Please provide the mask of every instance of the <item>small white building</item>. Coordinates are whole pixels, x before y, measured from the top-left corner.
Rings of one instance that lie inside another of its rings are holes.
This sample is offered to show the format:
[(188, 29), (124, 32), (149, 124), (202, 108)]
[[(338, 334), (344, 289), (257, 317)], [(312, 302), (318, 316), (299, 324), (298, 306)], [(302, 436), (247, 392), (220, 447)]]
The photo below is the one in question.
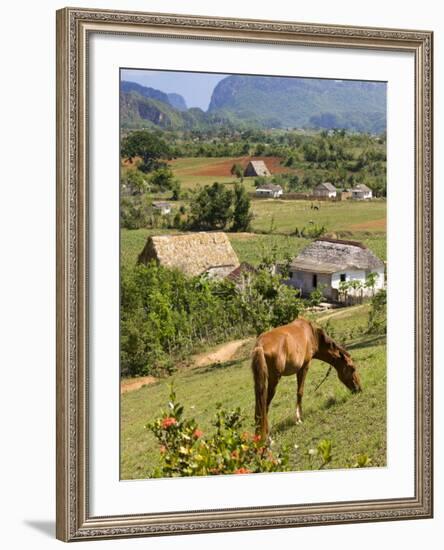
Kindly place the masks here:
[(324, 182), (319, 184), (313, 189), (313, 195), (316, 197), (332, 198), (336, 198), (337, 193), (337, 189), (336, 188), (332, 183), (328, 182)]
[(283, 191), (282, 186), (269, 183), (268, 184), (264, 184), (257, 187), (256, 190), (256, 195), (261, 196), (268, 196), (274, 198), (278, 198), (283, 195)]
[(172, 205), (166, 202), (156, 201), (158, 202), (153, 202), (152, 205), (153, 209), (158, 212), (162, 215), (167, 215), (171, 213), (172, 209)]
[[(317, 288), (321, 288), (325, 298), (336, 301), (340, 300), (343, 285), (341, 283), (353, 281), (359, 281), (361, 288), (355, 289), (348, 287), (347, 292), (348, 296), (354, 296), (358, 297), (369, 296), (385, 287), (385, 264), (367, 248), (361, 243), (354, 241), (349, 241), (325, 238), (316, 240), (302, 251), (290, 264), (290, 275), (286, 283), (299, 289), (302, 295), (307, 295)], [(374, 273), (374, 287), (365, 286), (370, 273)]]
[(372, 199), (372, 191), (369, 187), (364, 184), (358, 184), (352, 189), (351, 190), (351, 197), (352, 199), (363, 200)]

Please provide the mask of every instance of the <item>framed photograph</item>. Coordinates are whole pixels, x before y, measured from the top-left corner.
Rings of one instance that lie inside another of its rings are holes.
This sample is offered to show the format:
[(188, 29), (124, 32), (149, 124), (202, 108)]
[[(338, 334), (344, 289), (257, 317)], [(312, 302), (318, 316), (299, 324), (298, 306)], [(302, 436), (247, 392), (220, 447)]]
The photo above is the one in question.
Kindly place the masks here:
[(64, 541), (424, 518), (432, 516), (432, 32), (67, 8), (57, 11), (57, 537)]

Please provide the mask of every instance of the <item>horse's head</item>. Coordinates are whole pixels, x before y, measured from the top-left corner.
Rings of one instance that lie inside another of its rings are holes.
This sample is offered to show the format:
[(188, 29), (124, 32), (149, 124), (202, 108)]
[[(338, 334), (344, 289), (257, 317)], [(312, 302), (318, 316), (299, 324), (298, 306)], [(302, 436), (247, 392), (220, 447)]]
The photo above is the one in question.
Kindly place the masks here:
[(362, 389), (359, 376), (350, 354), (341, 346), (336, 343), (327, 335), (323, 329), (319, 328), (317, 329), (318, 343), (318, 352), (315, 356), (333, 366), (337, 372), (339, 378), (344, 385), (354, 393), (362, 391)]
[(333, 364), (333, 365), (337, 372), (339, 378), (344, 385), (354, 393), (362, 391), (360, 379), (355, 366), (352, 359), (350, 355), (347, 351), (343, 349), (339, 349), (338, 357)]

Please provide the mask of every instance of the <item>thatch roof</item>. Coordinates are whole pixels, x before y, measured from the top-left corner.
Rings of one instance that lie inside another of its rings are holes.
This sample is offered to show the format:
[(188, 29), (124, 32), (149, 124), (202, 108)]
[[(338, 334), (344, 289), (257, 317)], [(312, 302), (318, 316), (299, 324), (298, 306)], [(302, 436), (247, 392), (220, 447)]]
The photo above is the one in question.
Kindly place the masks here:
[(332, 239), (318, 239), (305, 248), (301, 252), (292, 262), (290, 268), (294, 271), (306, 271), (324, 273), (332, 273), (346, 269), (372, 270), (384, 267), (384, 263), (367, 248), (361, 243), (354, 241), (347, 241)]
[(336, 191), (336, 187), (330, 182), (322, 182), (324, 183), (320, 183), (313, 189), (318, 190), (326, 190), (330, 192), (332, 192)]
[(226, 234), (222, 232), (199, 232), (175, 235), (150, 236), (143, 250), (139, 256), (139, 262), (146, 263), (153, 260), (163, 266), (178, 269), (191, 276), (200, 275), (211, 270), (216, 271), (222, 275), (228, 274), (239, 266), (239, 261)]
[(256, 191), (269, 191), (276, 192), (283, 191), (282, 187), (280, 185), (276, 185), (271, 183), (266, 183), (268, 184), (261, 185), (256, 188)]
[(371, 189), (366, 185), (362, 183), (355, 185), (353, 189), (352, 188), (352, 192), (364, 192), (366, 193), (371, 192)]
[(269, 170), (264, 161), (260, 160), (251, 160), (247, 165), (244, 172), (244, 175), (249, 176), (249, 175), (264, 176), (272, 175)]

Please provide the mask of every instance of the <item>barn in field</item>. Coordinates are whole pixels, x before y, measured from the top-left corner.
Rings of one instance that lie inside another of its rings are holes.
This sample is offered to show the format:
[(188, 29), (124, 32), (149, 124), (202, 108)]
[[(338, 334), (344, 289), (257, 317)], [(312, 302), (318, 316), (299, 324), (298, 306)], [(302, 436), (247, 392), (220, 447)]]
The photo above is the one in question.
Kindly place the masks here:
[[(325, 238), (316, 240), (308, 246), (291, 262), (289, 278), (285, 283), (299, 289), (303, 295), (307, 295), (317, 288), (321, 287), (324, 297), (331, 300), (338, 301), (341, 282), (358, 281), (365, 284), (369, 273), (376, 273), (374, 289), (365, 288), (356, 292), (361, 296), (371, 295), (375, 291), (385, 287), (385, 264), (366, 247), (360, 242)], [(349, 294), (353, 295), (353, 290), (349, 290)]]
[(226, 234), (222, 232), (198, 232), (185, 234), (149, 236), (145, 246), (138, 259), (140, 263), (148, 263), (153, 260), (162, 266), (180, 270), (187, 275), (194, 276), (206, 274), (210, 277), (224, 277), (239, 267), (240, 263)]
[(332, 183), (328, 182), (324, 182), (315, 186), (313, 190), (313, 194), (315, 197), (332, 198), (336, 198), (337, 192), (336, 188)]
[(266, 196), (274, 198), (278, 198), (283, 195), (283, 191), (282, 186), (269, 183), (265, 183), (267, 184), (259, 185), (256, 189), (256, 195), (259, 196)]
[(373, 199), (372, 198), (372, 191), (369, 187), (364, 184), (360, 183), (362, 184), (358, 184), (352, 189), (351, 190), (351, 195), (352, 199), (363, 200)]
[(271, 173), (264, 161), (260, 160), (251, 160), (247, 165), (244, 171), (244, 177), (255, 177), (262, 176), (266, 177), (271, 175)]

